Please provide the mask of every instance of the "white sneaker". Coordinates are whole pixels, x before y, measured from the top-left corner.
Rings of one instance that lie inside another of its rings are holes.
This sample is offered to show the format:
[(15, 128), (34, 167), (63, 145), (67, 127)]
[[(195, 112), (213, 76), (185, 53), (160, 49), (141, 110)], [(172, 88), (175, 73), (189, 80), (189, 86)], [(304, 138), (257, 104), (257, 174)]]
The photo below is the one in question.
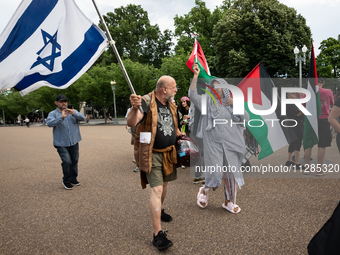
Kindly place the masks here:
[(137, 167), (132, 171), (137, 172), (141, 171), (140, 170), (139, 167)]
[(181, 165), (182, 169), (185, 169), (187, 167), (182, 165), (182, 167)]

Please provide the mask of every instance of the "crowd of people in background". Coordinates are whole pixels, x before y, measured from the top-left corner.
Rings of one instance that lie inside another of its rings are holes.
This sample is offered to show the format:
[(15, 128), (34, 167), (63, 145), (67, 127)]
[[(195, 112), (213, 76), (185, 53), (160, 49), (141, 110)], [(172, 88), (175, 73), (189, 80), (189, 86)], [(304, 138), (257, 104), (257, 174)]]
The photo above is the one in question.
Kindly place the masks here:
[[(27, 115), (25, 118), (17, 119), (15, 121), (17, 126), (22, 126), (26, 125), (28, 128), (30, 125), (31, 124), (42, 124), (47, 120), (45, 119), (36, 117), (34, 118), (29, 119)], [(6, 124), (11, 124), (11, 121), (6, 121)]]
[[(321, 165), (324, 163), (325, 156), (326, 152), (326, 148), (331, 146), (332, 136), (330, 122), (334, 128), (335, 124), (340, 122), (335, 117), (336, 108), (335, 108), (331, 117), (329, 119), (330, 111), (334, 104), (334, 99), (338, 97), (336, 94), (335, 97), (330, 89), (323, 88), (325, 83), (324, 79), (319, 76), (318, 80), (321, 114), (318, 118), (318, 135), (319, 143), (318, 141), (317, 163)], [(295, 137), (290, 143), (288, 150), (288, 158), (285, 166), (295, 166), (296, 169), (304, 170), (306, 166), (311, 164), (312, 147), (304, 150), (304, 164), (300, 164), (300, 152), (302, 144), (304, 129), (304, 121), (305, 117), (301, 111), (295, 105), (289, 104), (287, 107), (287, 117), (294, 120), (297, 124), (293, 129)], [(306, 96), (298, 93), (288, 93), (286, 98), (302, 98)], [(328, 172), (324, 171), (316, 174), (318, 176), (324, 175)], [(304, 174), (309, 174), (309, 171), (305, 171)], [(294, 154), (294, 161), (293, 158), (293, 152)]]

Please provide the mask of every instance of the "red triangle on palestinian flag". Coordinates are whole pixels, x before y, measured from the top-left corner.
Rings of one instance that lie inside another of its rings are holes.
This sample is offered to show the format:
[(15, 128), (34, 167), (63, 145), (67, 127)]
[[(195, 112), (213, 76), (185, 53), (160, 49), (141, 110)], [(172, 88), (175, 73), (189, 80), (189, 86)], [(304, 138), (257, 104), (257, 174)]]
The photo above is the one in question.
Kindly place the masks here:
[[(263, 115), (259, 115), (258, 111), (264, 111), (270, 109), (273, 104), (273, 92), (274, 84), (264, 67), (263, 63), (259, 63), (242, 81), (238, 86), (242, 91), (244, 95), (245, 109), (249, 115), (249, 120), (246, 125), (248, 129), (252, 134), (259, 144), (261, 148), (260, 154), (258, 156), (259, 160), (268, 156), (284, 146), (288, 144), (288, 142), (292, 140), (291, 133), (286, 130), (283, 126), (277, 123), (273, 124), (270, 120), (280, 120), (280, 111), (276, 110), (274, 112)], [(248, 99), (248, 88), (252, 88), (252, 103)], [(262, 125), (258, 125), (254, 123), (262, 123)], [(257, 110), (255, 114), (255, 110)]]
[(197, 40), (195, 40), (191, 54), (186, 64), (193, 72), (193, 69), (192, 69), (195, 62), (195, 57), (197, 56), (199, 62), (202, 66), (208, 75), (210, 76), (210, 71), (205, 56), (201, 47)]
[(242, 81), (238, 86), (242, 91), (244, 96), (244, 99), (247, 103), (248, 97), (248, 88), (251, 87), (252, 89), (252, 99), (253, 103), (260, 105), (262, 105), (261, 91), (260, 74), (260, 67), (261, 63), (259, 63)]

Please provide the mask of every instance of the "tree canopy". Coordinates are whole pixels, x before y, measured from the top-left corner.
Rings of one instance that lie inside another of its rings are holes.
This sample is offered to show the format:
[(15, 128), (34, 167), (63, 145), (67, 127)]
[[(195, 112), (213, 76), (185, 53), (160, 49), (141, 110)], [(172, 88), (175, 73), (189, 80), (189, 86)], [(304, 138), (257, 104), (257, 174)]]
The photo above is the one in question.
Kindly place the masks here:
[[(199, 42), (206, 56), (212, 75), (220, 77), (245, 77), (259, 62), (263, 62), (270, 76), (275, 77), (281, 77), (286, 74), (290, 77), (298, 77), (298, 69), (295, 65), (293, 50), (296, 45), (301, 49), (304, 44), (310, 49), (311, 41), (311, 32), (304, 18), (293, 9), (288, 7), (277, 0), (224, 0), (221, 6), (216, 6), (214, 10), (209, 10), (203, 0), (196, 0), (193, 8), (186, 14), (174, 17), (175, 31), (166, 30), (161, 32), (157, 24), (151, 25), (147, 12), (139, 5), (129, 4), (115, 9), (103, 16), (107, 25), (132, 83), (137, 94), (143, 95), (153, 90), (159, 77), (163, 75), (169, 75), (175, 78), (178, 89), (176, 100), (187, 94), (192, 74), (186, 63), (193, 48), (194, 39), (193, 34), (197, 33)], [(55, 97), (60, 93), (65, 94), (76, 110), (84, 102), (92, 106), (100, 107), (104, 113), (113, 106), (113, 97), (110, 82), (116, 80), (115, 91), (118, 115), (125, 114), (131, 92), (128, 86), (122, 71), (110, 46), (90, 69), (70, 87), (64, 90), (53, 89), (48, 87), (41, 88), (22, 98), (18, 92), (0, 94), (0, 106), (10, 118), (15, 118), (19, 114), (25, 115), (30, 112), (39, 110), (50, 111), (56, 107), (54, 103)], [(340, 74), (340, 34), (338, 39), (329, 38), (323, 41), (320, 48), (321, 52), (317, 58), (318, 74), (326, 78), (334, 77), (338, 78)], [(305, 77), (308, 73), (308, 64), (302, 68)], [(174, 48), (172, 41), (175, 35), (178, 40)]]
[(210, 67), (213, 71), (215, 54), (214, 52), (211, 38), (213, 37), (213, 28), (222, 17), (225, 10), (229, 8), (231, 4), (231, 1), (224, 1), (221, 7), (216, 7), (212, 13), (207, 7), (205, 3), (201, 0), (195, 0), (195, 6), (190, 10), (188, 14), (181, 16), (176, 15), (174, 18), (175, 32), (175, 36), (179, 37), (179, 38), (175, 47), (175, 53), (178, 53), (182, 48), (186, 52), (190, 53), (193, 49), (194, 37), (194, 33), (198, 34), (199, 42), (204, 51), (206, 57)]
[(305, 18), (295, 12), (296, 10), (288, 7), (277, 0), (236, 0), (225, 12), (223, 18), (221, 18), (214, 28), (212, 41), (216, 56), (216, 67), (219, 76), (232, 77), (244, 77), (248, 73), (260, 62), (264, 63), (270, 76), (275, 77), (287, 74), (293, 76), (297, 74), (293, 52), (294, 47), (305, 45), (309, 48), (311, 44), (311, 33), (310, 29), (306, 24)]
[[(164, 33), (161, 32), (158, 25), (151, 25), (148, 17), (148, 13), (139, 5), (129, 4), (125, 7), (121, 6), (120, 8), (116, 8), (113, 12), (109, 12), (103, 16), (112, 37), (116, 42), (116, 47), (122, 59), (129, 59), (134, 62), (139, 62), (145, 64), (151, 64), (159, 68), (161, 65), (161, 59), (170, 55), (171, 48), (172, 44), (171, 40), (172, 34), (170, 30), (165, 30)], [(112, 51), (110, 48), (111, 55), (112, 55)]]
[(339, 78), (340, 76), (340, 34), (339, 34), (337, 39), (331, 37), (327, 39), (322, 41), (320, 46), (319, 49), (321, 50), (320, 54), (316, 58), (318, 74), (324, 77), (335, 78)]

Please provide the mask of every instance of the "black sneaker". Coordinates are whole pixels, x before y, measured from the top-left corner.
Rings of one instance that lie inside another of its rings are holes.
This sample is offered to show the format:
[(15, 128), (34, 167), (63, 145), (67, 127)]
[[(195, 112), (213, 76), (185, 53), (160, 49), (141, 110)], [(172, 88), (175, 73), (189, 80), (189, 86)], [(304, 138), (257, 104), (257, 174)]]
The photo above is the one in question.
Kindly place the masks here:
[(65, 187), (65, 189), (69, 190), (73, 189), (73, 185), (70, 183), (66, 183), (62, 182), (64, 187)]
[(172, 241), (171, 241), (167, 239), (167, 235), (166, 232), (168, 231), (162, 232), (164, 231), (159, 231), (157, 235), (158, 236), (153, 235), (153, 240), (152, 244), (158, 248), (158, 250), (163, 250), (168, 248), (172, 246), (173, 245)]
[(81, 183), (77, 181), (73, 181), (70, 183), (74, 186), (79, 186), (80, 184)]
[(168, 214), (164, 212), (164, 209), (162, 209), (161, 212), (161, 221), (164, 222), (168, 222), (172, 221), (172, 217)]
[(285, 166), (290, 166), (295, 165), (295, 163), (291, 161), (287, 161), (285, 164)]
[(300, 164), (295, 164), (296, 171), (297, 170), (305, 170), (305, 166)]

